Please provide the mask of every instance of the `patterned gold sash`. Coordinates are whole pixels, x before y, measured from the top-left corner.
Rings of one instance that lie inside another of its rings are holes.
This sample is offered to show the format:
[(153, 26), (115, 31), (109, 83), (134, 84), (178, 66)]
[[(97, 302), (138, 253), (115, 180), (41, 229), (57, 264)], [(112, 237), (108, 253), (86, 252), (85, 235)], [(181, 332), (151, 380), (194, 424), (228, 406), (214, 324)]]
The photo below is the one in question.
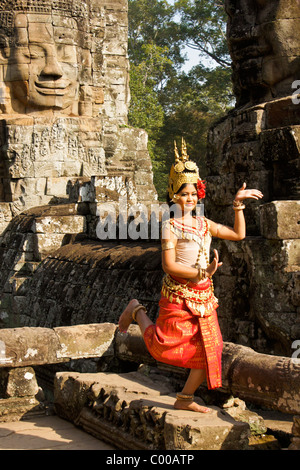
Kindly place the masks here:
[(166, 274), (163, 279), (162, 290), (162, 294), (172, 303), (180, 303), (184, 300), (193, 313), (202, 317), (206, 317), (211, 315), (212, 311), (218, 307), (218, 300), (214, 295), (213, 282), (209, 279), (200, 285), (194, 284), (194, 287), (191, 287), (189, 282), (184, 284), (176, 280), (168, 274)]

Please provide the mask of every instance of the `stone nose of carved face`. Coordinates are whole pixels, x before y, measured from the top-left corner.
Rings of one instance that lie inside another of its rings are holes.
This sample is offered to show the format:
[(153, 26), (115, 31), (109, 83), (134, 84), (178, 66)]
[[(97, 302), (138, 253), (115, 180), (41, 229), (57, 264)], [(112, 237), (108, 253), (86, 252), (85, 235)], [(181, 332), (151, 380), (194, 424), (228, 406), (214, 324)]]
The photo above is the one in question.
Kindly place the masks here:
[(56, 57), (54, 56), (47, 56), (46, 59), (45, 65), (41, 72), (41, 75), (45, 76), (52, 77), (55, 79), (61, 78), (63, 76), (63, 72)]

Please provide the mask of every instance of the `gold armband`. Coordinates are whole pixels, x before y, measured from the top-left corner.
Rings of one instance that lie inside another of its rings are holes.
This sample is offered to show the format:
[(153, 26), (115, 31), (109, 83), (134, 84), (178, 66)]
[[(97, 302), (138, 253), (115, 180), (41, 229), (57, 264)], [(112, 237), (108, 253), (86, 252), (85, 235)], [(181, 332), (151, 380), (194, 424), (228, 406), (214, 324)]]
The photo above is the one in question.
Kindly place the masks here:
[(162, 242), (161, 248), (162, 246), (162, 251), (169, 250), (169, 249), (173, 249), (177, 246), (171, 241), (166, 241), (168, 242)]

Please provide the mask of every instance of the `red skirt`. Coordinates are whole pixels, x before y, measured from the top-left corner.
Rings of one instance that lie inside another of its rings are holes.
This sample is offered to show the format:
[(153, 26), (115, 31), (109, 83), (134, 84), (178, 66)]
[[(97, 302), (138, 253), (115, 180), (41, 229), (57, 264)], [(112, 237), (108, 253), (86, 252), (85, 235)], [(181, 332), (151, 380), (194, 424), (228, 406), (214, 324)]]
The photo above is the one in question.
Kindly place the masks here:
[(171, 302), (161, 294), (159, 314), (155, 324), (148, 327), (144, 334), (145, 343), (150, 353), (157, 361), (176, 366), (192, 369), (201, 369), (206, 370), (207, 384), (209, 389), (221, 387), (222, 383), (221, 364), (223, 341), (219, 326), (216, 310), (214, 309), (209, 316), (202, 317), (195, 311), (183, 300), (181, 303)]

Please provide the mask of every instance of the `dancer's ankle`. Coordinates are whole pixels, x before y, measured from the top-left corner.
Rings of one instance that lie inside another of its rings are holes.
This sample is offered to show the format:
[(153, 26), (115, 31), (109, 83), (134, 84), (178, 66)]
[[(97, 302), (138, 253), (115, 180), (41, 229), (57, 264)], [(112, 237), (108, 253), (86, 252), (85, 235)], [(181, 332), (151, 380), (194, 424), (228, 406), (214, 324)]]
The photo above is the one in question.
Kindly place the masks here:
[(193, 402), (194, 400), (194, 395), (192, 394), (188, 394), (178, 393), (176, 394), (176, 398), (178, 401), (182, 401), (187, 403), (188, 402)]
[(132, 320), (136, 322), (137, 322), (137, 314), (141, 311), (143, 310), (146, 314), (147, 313), (147, 309), (142, 305), (140, 303), (139, 305), (135, 307), (132, 313)]

